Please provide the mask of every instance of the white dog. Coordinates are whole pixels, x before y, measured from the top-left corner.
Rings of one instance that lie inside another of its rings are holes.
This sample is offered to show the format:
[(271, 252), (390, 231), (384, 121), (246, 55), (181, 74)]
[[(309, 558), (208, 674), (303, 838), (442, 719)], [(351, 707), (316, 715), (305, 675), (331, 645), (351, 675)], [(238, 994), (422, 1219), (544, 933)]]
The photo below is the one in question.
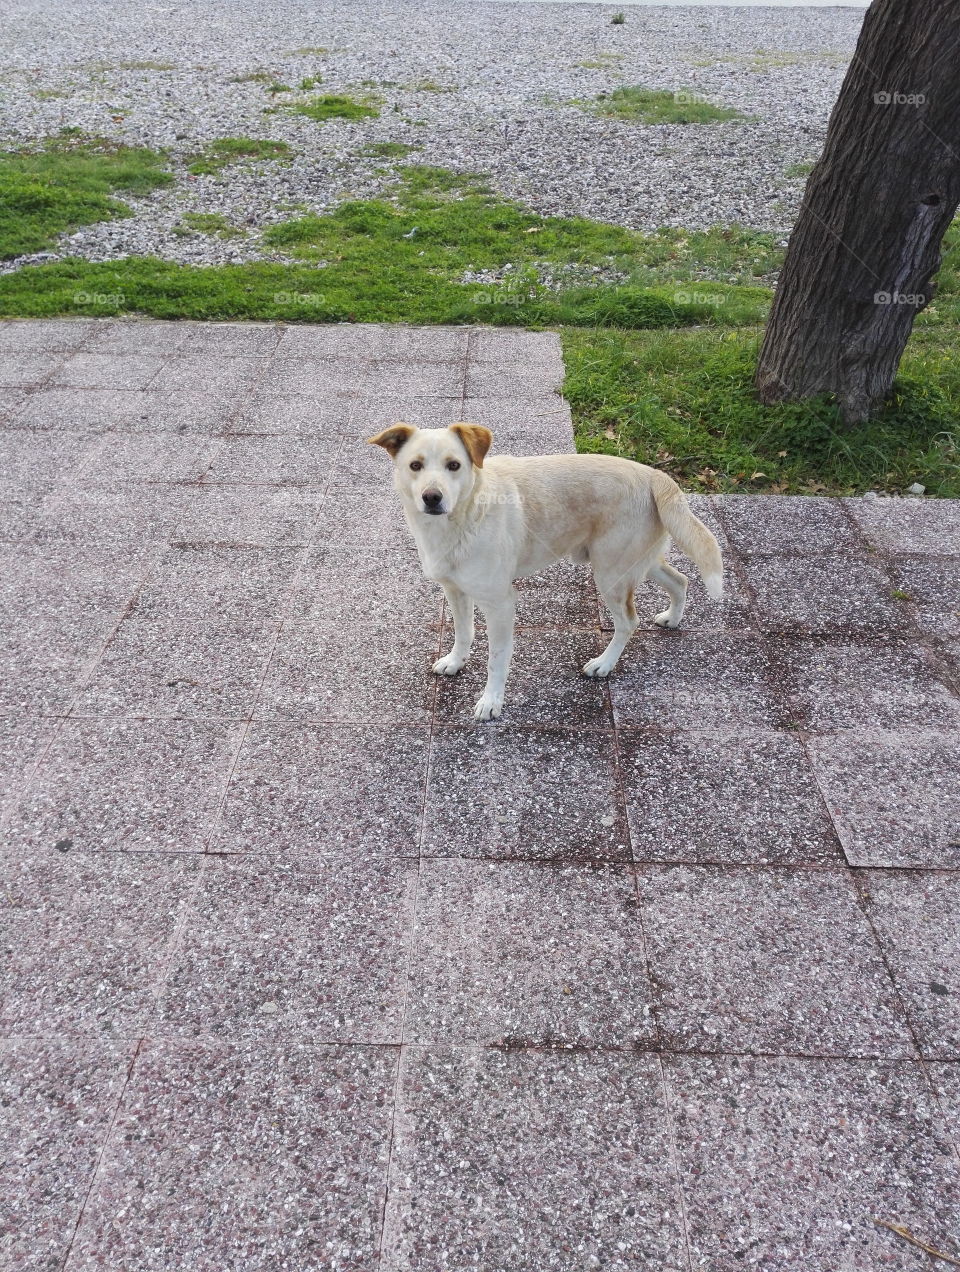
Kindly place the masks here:
[(591, 564), (600, 594), (614, 620), (614, 633), (606, 649), (583, 667), (586, 676), (607, 677), (639, 624), (634, 603), (634, 591), (649, 576), (666, 591), (671, 604), (652, 621), (670, 629), (679, 625), (685, 608), (687, 579), (664, 560), (670, 537), (698, 567), (710, 597), (722, 596), (722, 559), (716, 538), (691, 512), (680, 488), (664, 473), (633, 461), (604, 455), (557, 455), (534, 457), (487, 456), (493, 434), (486, 427), (462, 422), (427, 431), (399, 422), (367, 440), (387, 450), (394, 459), (394, 478), (426, 577), (442, 584), (454, 621), (453, 649), (433, 665), (434, 673), (454, 676), (472, 653), (475, 604), (486, 616), (489, 646), (487, 683), (473, 713), (480, 721), (500, 717), (512, 651), (516, 603), (514, 580), (538, 571), (564, 557)]

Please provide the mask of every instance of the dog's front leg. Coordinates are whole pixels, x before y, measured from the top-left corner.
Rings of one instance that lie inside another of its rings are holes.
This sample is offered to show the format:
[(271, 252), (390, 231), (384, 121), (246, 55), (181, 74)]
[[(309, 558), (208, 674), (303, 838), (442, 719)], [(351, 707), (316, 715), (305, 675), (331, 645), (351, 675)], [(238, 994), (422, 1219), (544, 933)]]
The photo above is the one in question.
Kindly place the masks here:
[(471, 652), (474, 636), (474, 604), (472, 599), (465, 593), (453, 585), (443, 584), (444, 593), (453, 618), (454, 628), (454, 644), (449, 653), (436, 661), (432, 669), (435, 674), (452, 676), (459, 672), (466, 662)]
[(483, 694), (477, 702), (474, 711), (475, 717), (481, 721), (500, 717), (503, 705), (505, 685), (512, 656), (516, 601), (512, 593), (509, 597), (497, 602), (480, 604), (486, 620), (489, 647), (487, 680)]

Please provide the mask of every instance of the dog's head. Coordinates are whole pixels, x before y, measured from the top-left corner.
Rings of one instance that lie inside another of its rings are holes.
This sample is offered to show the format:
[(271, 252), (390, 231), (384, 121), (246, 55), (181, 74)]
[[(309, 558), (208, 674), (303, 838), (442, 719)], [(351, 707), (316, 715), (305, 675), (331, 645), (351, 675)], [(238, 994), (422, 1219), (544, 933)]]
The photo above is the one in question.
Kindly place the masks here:
[(385, 448), (394, 460), (395, 483), (401, 495), (413, 510), (427, 516), (449, 515), (472, 491), (476, 478), (476, 470), (481, 468), (492, 441), (492, 432), (483, 426), (467, 423), (455, 423), (446, 428), (422, 430), (405, 423), (396, 423), (367, 441)]

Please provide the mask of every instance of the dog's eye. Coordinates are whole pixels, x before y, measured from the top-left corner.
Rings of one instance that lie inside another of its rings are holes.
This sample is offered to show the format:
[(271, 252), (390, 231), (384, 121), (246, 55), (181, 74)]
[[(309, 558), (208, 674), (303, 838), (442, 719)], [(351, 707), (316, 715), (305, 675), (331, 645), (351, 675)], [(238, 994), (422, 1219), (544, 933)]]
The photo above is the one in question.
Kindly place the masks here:
[(446, 466), (449, 471), (457, 471), (461, 466), (459, 461), (449, 461)]
[(423, 462), (415, 460), (410, 463), (410, 469), (414, 471), (420, 471), (423, 467)]

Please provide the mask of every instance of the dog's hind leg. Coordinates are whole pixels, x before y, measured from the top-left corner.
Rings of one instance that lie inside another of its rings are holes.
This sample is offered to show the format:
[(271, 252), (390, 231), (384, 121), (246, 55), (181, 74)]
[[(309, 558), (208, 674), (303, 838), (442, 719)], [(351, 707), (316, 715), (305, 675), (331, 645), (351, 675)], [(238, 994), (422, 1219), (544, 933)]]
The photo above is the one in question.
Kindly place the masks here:
[(663, 588), (667, 593), (671, 603), (668, 608), (654, 616), (653, 621), (656, 625), (669, 628), (676, 628), (681, 622), (685, 608), (688, 580), (686, 576), (664, 561), (650, 569), (648, 578)]
[(634, 602), (634, 583), (631, 575), (608, 586), (598, 585), (601, 596), (614, 621), (614, 633), (608, 645), (601, 655), (588, 661), (583, 668), (584, 674), (591, 677), (604, 677), (610, 674), (639, 623)]
[(472, 599), (465, 593), (453, 585), (443, 584), (443, 590), (454, 622), (454, 643), (449, 653), (437, 660), (432, 666), (434, 674), (452, 676), (459, 672), (470, 656), (474, 637), (474, 604)]
[(515, 595), (511, 592), (510, 597), (491, 603), (479, 601), (485, 617), (489, 647), (487, 681), (482, 695), (475, 705), (474, 714), (478, 720), (487, 720), (500, 717), (503, 705), (505, 685), (512, 656), (516, 605)]

